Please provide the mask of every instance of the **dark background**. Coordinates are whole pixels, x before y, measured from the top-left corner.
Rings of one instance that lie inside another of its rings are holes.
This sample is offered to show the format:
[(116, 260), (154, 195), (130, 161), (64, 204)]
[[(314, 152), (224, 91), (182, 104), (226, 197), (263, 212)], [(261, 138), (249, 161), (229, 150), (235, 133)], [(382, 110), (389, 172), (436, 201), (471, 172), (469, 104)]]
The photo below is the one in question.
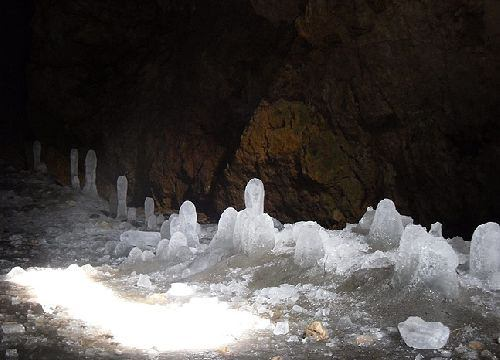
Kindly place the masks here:
[(479, 223), (500, 220), (499, 144), (500, 126), (500, 2), (496, 0), (405, 1), (385, 0), (328, 1), (324, 0), (102, 0), (42, 0), (34, 1), (3, 1), (1, 5), (1, 147), (2, 157), (29, 168), (33, 139), (43, 143), (42, 157), (52, 175), (65, 184), (69, 179), (69, 152), (72, 147), (80, 148), (80, 166), (89, 147), (96, 150), (98, 158), (98, 187), (102, 196), (109, 197), (119, 174), (129, 178), (129, 205), (138, 206), (151, 194), (164, 212), (178, 208), (184, 199), (190, 199), (214, 221), (226, 206), (242, 207), (242, 188), (250, 177), (261, 177), (266, 187), (266, 210), (282, 221), (314, 219), (331, 228), (359, 220), (366, 208), (389, 196), (400, 210), (425, 225), (441, 220), (445, 235), (469, 236)]

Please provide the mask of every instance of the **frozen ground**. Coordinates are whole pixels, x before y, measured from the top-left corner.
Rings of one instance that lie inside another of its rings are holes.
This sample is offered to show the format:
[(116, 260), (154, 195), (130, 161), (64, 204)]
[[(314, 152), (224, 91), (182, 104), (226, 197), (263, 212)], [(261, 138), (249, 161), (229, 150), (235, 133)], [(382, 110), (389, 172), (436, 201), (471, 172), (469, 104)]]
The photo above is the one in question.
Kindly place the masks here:
[[(128, 223), (110, 218), (106, 203), (57, 184), (45, 176), (16, 170), (0, 164), (0, 271), (5, 276), (13, 268), (38, 268), (19, 273), (15, 284), (3, 275), (0, 284), (0, 321), (2, 325), (0, 357), (27, 359), (163, 359), (178, 358), (201, 359), (269, 359), (275, 356), (292, 359), (433, 359), (443, 358), (466, 359), (493, 358), (500, 353), (500, 292), (468, 273), (468, 244), (455, 239), (451, 242), (460, 264), (455, 272), (423, 265), (416, 270), (400, 259), (394, 241), (399, 238), (408, 218), (386, 226), (387, 219), (375, 214), (365, 216), (364, 220), (370, 222), (375, 218), (376, 227), (351, 226), (341, 231), (320, 230), (318, 237), (326, 239), (324, 250), (305, 246), (303, 255), (294, 252), (293, 226), (287, 225), (275, 235), (276, 248), (254, 257), (237, 251), (205, 270), (203, 255), (216, 231), (216, 225), (201, 225), (198, 253), (175, 264), (152, 260), (135, 263), (114, 254), (121, 234), (128, 230), (147, 230), (144, 221)], [(449, 340), (440, 350), (418, 350), (405, 345), (397, 326), (412, 316), (417, 316), (429, 322), (440, 322), (449, 329)], [(329, 332), (328, 339), (318, 342), (311, 338), (302, 339), (305, 327), (313, 321), (320, 321)], [(434, 249), (432, 239), (424, 236), (419, 240), (430, 253), (446, 256), (446, 250)], [(444, 292), (435, 286), (434, 270), (446, 275), (437, 285), (447, 284)], [(321, 256), (316, 266), (299, 266), (305, 258), (307, 264)], [(390, 204), (386, 207), (390, 216), (397, 214)], [(414, 235), (409, 232), (401, 235), (408, 240)], [(308, 237), (300, 235), (300, 242), (307, 242)], [(269, 220), (261, 218), (264, 229)], [(268, 232), (258, 236), (267, 239)], [(139, 210), (138, 219), (145, 219)], [(246, 250), (252, 243), (243, 243)], [(395, 268), (404, 269), (395, 274)]]

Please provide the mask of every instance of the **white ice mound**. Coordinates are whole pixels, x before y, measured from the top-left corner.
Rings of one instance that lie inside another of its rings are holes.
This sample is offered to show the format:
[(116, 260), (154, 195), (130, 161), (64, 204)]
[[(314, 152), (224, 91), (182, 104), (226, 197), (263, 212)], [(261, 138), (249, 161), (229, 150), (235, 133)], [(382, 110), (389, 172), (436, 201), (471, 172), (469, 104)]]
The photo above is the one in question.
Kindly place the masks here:
[(155, 249), (161, 239), (160, 232), (148, 232), (136, 230), (128, 230), (120, 235), (120, 242), (127, 245), (131, 247), (137, 247), (143, 250), (150, 250)]
[(404, 230), (398, 252), (398, 257), (396, 261), (394, 281), (397, 284), (403, 286), (423, 286), (439, 292), (446, 296), (453, 297), (458, 294), (458, 278), (455, 270), (458, 265), (458, 257), (452, 247), (442, 238), (438, 238), (431, 235), (422, 227), (418, 225), (409, 225)]
[(294, 262), (301, 267), (309, 267), (317, 265), (318, 261), (324, 257), (324, 247), (323, 242), (326, 234), (322, 228), (315, 222), (310, 221), (308, 222), (302, 222), (294, 225), (293, 234), (294, 238), (296, 238), (296, 242), (294, 254)]
[(383, 199), (378, 203), (370, 229), (368, 237), (368, 241), (373, 249), (386, 251), (397, 247), (401, 238), (404, 228), (401, 216), (397, 211), (393, 202), (388, 199)]
[(407, 320), (398, 324), (398, 328), (404, 341), (407, 345), (416, 349), (439, 349), (446, 345), (450, 333), (449, 328), (445, 326), (440, 322), (427, 322), (418, 317), (409, 317)]
[(488, 222), (477, 227), (472, 236), (472, 240), (470, 246), (470, 273), (475, 276), (482, 279), (487, 280), (495, 273), (500, 272), (500, 228), (499, 224), (492, 222)]
[(236, 220), (238, 213), (233, 207), (228, 207), (222, 214), (217, 227), (217, 231), (213, 239), (210, 243), (210, 250), (219, 250), (225, 253), (229, 253), (233, 251), (234, 247), (233, 241), (233, 237)]
[(169, 242), (168, 253), (168, 261), (173, 264), (185, 261), (189, 259), (192, 254), (189, 249), (186, 236), (180, 232), (175, 232), (172, 236)]
[(196, 247), (199, 245), (198, 228), (196, 207), (191, 201), (187, 200), (181, 206), (179, 212), (179, 231), (183, 233), (187, 237), (188, 246), (192, 247)]

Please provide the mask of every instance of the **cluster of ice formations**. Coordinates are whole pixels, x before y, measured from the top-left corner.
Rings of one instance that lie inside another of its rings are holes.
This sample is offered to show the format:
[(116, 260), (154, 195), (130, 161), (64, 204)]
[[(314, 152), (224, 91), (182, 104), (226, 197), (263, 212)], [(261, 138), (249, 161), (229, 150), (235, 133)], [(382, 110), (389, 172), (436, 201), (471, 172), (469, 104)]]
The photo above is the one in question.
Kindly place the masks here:
[(398, 328), (404, 341), (407, 345), (416, 349), (440, 349), (446, 345), (450, 333), (449, 328), (445, 326), (440, 322), (427, 322), (418, 317), (409, 317), (407, 320), (398, 324)]
[(436, 237), (430, 234), (422, 227), (418, 225), (409, 225), (404, 230), (399, 248), (398, 257), (396, 262), (394, 282), (399, 285), (406, 286), (411, 286), (422, 285), (430, 289), (440, 292), (449, 297), (456, 296), (458, 291), (458, 279), (456, 271), (458, 264), (458, 257), (452, 247), (442, 238)]
[(478, 278), (489, 282), (492, 288), (500, 287), (500, 227), (497, 223), (489, 222), (488, 223), (478, 226), (472, 235), (472, 239), (470, 247), (470, 273)]
[(124, 176), (119, 176), (117, 180), (117, 218), (123, 220), (127, 218), (127, 194), (128, 182), (126, 177)]
[(80, 181), (78, 175), (78, 149), (71, 149), (70, 156), (70, 176), (71, 184), (72, 188), (76, 190), (80, 190)]
[(85, 182), (83, 192), (89, 195), (94, 196), (98, 196), (96, 185), (96, 177), (97, 159), (96, 154), (94, 150), (88, 150), (85, 160)]

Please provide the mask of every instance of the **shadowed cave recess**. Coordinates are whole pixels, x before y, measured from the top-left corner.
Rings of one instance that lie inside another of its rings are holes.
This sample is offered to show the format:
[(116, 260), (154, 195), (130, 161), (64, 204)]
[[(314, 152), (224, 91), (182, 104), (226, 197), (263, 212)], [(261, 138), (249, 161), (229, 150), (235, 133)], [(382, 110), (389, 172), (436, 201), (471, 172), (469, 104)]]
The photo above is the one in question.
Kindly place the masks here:
[(59, 182), (68, 184), (69, 149), (80, 148), (81, 174), (85, 149), (95, 149), (99, 159), (97, 186), (102, 197), (110, 198), (118, 175), (128, 176), (130, 206), (140, 206), (145, 196), (152, 196), (161, 210), (177, 209), (184, 200), (190, 199), (214, 222), (229, 203), (242, 207), (241, 189), (252, 176), (262, 179), (266, 188), (266, 208), (271, 215), (285, 222), (311, 218), (332, 229), (358, 221), (367, 208), (385, 197), (392, 198), (402, 213), (411, 215), (424, 226), (437, 220), (444, 224), (444, 235), (469, 238), (477, 224), (500, 219), (499, 154), (499, 79), (500, 5), (496, 0), (432, 1), (223, 0), (219, 1), (171, 0), (128, 0), (120, 1), (42, 0), (34, 2), (5, 2), (6, 26), (3, 90), (5, 126), (2, 133), (2, 154), (29, 168), (32, 141), (38, 139), (43, 145), (42, 159)]

